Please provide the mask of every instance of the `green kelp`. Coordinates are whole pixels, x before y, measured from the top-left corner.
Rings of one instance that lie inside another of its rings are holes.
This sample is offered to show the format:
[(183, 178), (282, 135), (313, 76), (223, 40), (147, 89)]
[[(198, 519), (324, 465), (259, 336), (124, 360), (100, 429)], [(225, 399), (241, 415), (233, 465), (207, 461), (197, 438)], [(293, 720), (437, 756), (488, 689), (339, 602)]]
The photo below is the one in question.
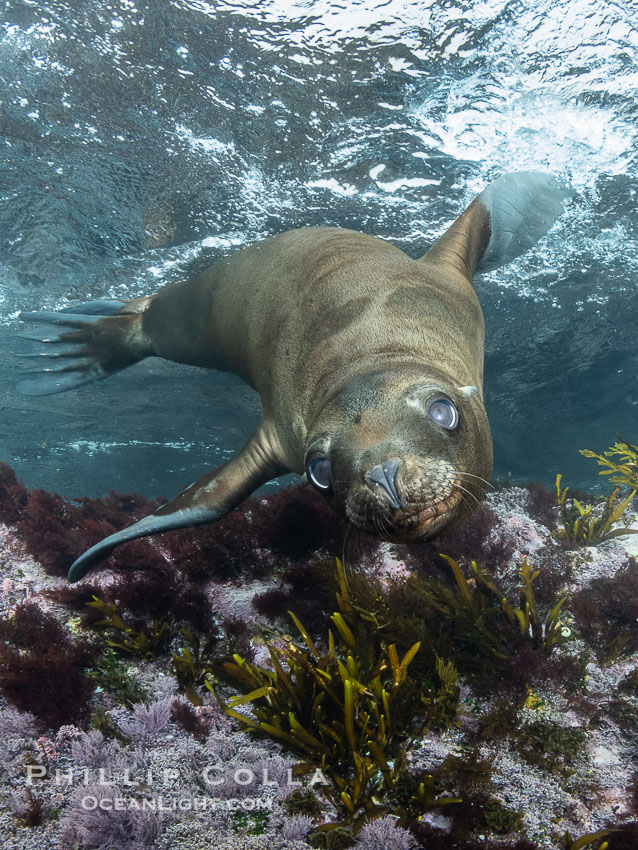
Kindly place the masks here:
[[(559, 520), (562, 526), (553, 534), (557, 539), (581, 545), (594, 545), (616, 537), (637, 533), (638, 530), (627, 527), (616, 528), (612, 527), (622, 520), (629, 506), (638, 491), (638, 447), (624, 441), (616, 443), (601, 455), (587, 449), (579, 450), (583, 456), (596, 459), (599, 466), (603, 467), (598, 474), (610, 476), (609, 480), (615, 485), (602, 507), (598, 516), (592, 504), (585, 505), (575, 498), (567, 499), (568, 487), (561, 488), (562, 475), (558, 474), (556, 478), (556, 494), (559, 511)], [(620, 491), (624, 486), (631, 491), (623, 498)]]
[(190, 629), (182, 628), (181, 635), (185, 644), (173, 652), (170, 664), (170, 671), (175, 676), (180, 688), (184, 693), (191, 704), (195, 706), (201, 706), (203, 701), (199, 690), (205, 686), (206, 677), (213, 672), (213, 650), (220, 637), (216, 632), (204, 638)]
[(559, 512), (559, 520), (561, 525), (554, 534), (555, 539), (585, 546), (594, 545), (618, 537), (638, 532), (628, 527), (613, 528), (623, 517), (636, 492), (632, 491), (624, 500), (620, 500), (620, 485), (615, 486), (607, 498), (598, 517), (594, 512), (593, 504), (584, 505), (576, 499), (567, 500), (568, 487), (561, 488), (562, 475), (558, 474), (556, 478), (556, 489)]
[[(599, 466), (603, 467), (598, 475), (609, 475), (612, 482), (618, 485), (624, 485), (634, 491), (633, 496), (638, 490), (638, 447), (626, 441), (618, 441), (601, 455), (589, 450), (579, 450), (583, 456), (596, 459)], [(615, 457), (619, 458), (619, 463), (611, 458)]]
[[(488, 573), (472, 560), (469, 579), (457, 561), (445, 555), (440, 556), (450, 569), (452, 584), (434, 576), (411, 575), (404, 581), (391, 586), (386, 596), (391, 612), (385, 632), (404, 650), (410, 640), (419, 639), (424, 644), (426, 653), (448, 654), (462, 674), (492, 680), (501, 676), (504, 670), (520, 650), (527, 647), (546, 656), (557, 646), (565, 641), (564, 624), (561, 617), (567, 597), (560, 597), (545, 614), (540, 608), (532, 586), (541, 573), (524, 559), (519, 569), (521, 583), (518, 603), (510, 601)], [(423, 657), (415, 660), (421, 674), (427, 677), (427, 669), (422, 668)]]
[(137, 703), (148, 699), (149, 695), (136, 678), (124, 665), (121, 659), (114, 650), (106, 650), (98, 658), (87, 675), (104, 691), (108, 693), (121, 705), (131, 708)]
[[(604, 829), (598, 831), (586, 834), (576, 839), (572, 838), (569, 832), (565, 833), (561, 842), (565, 850), (581, 850), (592, 845), (596, 841), (619, 831), (616, 829)], [(596, 850), (605, 850), (608, 846), (608, 842), (603, 842)]]
[[(236, 719), (243, 728), (271, 737), (302, 758), (299, 771), (314, 774), (319, 770), (328, 783), (321, 788), (341, 815), (341, 820), (318, 828), (325, 831), (348, 825), (357, 828), (370, 818), (392, 811), (408, 820), (412, 812), (424, 813), (427, 809), (457, 800), (436, 795), (431, 777), (423, 777), (407, 807), (391, 799), (404, 771), (407, 751), (429, 723), (454, 714), (459, 694), (456, 672), (451, 664), (438, 660), (439, 687), (426, 690), (421, 682), (408, 676), (408, 669), (421, 647), (418, 641), (400, 658), (395, 644), (384, 640), (384, 627), (376, 613), (358, 607), (351, 596), (343, 564), (337, 560), (337, 611), (329, 618), (334, 629), (328, 629), (327, 648), (319, 649), (297, 616), (289, 612), (304, 646), (287, 639), (283, 648), (267, 645), (273, 669), (259, 667), (236, 655), (224, 664), (225, 674), (243, 690), (245, 695), (219, 702), (226, 713)], [(237, 711), (236, 706), (251, 704), (252, 717)]]
[(104, 615), (103, 619), (95, 623), (96, 627), (110, 629), (116, 635), (121, 636), (119, 640), (106, 639), (107, 645), (115, 649), (124, 651), (131, 655), (149, 659), (156, 658), (167, 638), (168, 624), (154, 619), (150, 634), (143, 630), (137, 630), (130, 626), (122, 617), (116, 605), (107, 603), (93, 595), (93, 600), (86, 605), (94, 608)]
[(511, 624), (520, 630), (521, 637), (530, 640), (534, 648), (541, 648), (549, 653), (561, 641), (563, 627), (560, 621), (560, 614), (567, 597), (561, 597), (544, 619), (539, 614), (532, 584), (540, 576), (540, 570), (533, 570), (525, 557), (518, 572), (522, 582), (520, 593), (520, 608), (512, 605), (474, 560), (471, 565), (473, 582), (473, 588), (461, 571), (459, 564), (449, 557), (442, 555), (452, 569), (458, 588), (454, 601), (458, 610), (464, 610), (469, 620), (474, 619), (475, 628), (486, 641), (495, 654), (500, 654), (497, 641), (504, 636), (500, 633), (486, 628), (485, 617), (489, 595), (500, 596), (501, 607)]

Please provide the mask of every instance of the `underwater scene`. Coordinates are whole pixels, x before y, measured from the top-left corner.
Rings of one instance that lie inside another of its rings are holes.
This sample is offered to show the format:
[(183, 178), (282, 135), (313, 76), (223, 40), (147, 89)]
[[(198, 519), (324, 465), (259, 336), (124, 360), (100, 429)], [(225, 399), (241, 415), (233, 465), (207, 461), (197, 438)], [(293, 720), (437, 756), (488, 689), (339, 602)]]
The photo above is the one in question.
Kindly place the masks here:
[(219, 0), (4, 0), (0, 29), (0, 635), (0, 844), (7, 850), (305, 850), (582, 850), (638, 850), (638, 12), (634, 0)]

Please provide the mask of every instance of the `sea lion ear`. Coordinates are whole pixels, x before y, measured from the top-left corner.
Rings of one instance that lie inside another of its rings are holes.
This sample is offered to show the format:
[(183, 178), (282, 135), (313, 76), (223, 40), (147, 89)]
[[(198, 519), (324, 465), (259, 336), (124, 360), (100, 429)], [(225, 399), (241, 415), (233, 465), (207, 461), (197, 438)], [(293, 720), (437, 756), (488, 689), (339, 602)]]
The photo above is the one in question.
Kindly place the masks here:
[(469, 386), (457, 387), (457, 392), (467, 399), (472, 399), (478, 392), (478, 387), (471, 385)]

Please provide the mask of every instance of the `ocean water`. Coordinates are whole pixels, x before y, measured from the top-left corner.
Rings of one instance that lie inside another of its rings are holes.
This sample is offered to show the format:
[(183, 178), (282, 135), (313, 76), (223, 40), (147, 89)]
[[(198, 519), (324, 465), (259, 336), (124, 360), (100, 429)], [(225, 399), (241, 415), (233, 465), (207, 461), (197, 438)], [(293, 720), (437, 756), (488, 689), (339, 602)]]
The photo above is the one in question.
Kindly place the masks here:
[(110, 489), (169, 496), (235, 452), (258, 422), (259, 400), (235, 378), (149, 360), (106, 381), (58, 396), (30, 399), (15, 394), (20, 311), (100, 297), (129, 298), (148, 294), (264, 236), (305, 225), (335, 225), (364, 230), (419, 256), (489, 181), (506, 171), (534, 169), (555, 173), (574, 189), (565, 214), (542, 243), (510, 266), (475, 280), (486, 318), (486, 402), (495, 440), (495, 477), (552, 482), (559, 471), (570, 485), (593, 489), (597, 468), (578, 454), (579, 447), (601, 451), (620, 435), (638, 443), (638, 35), (636, 0), (483, 0), (402, 1), (314, 0), (163, 0), (95, 2), (5, 0), (0, 25), (0, 422), (0, 459), (12, 464), (29, 486), (55, 490), (69, 496), (102, 494)]

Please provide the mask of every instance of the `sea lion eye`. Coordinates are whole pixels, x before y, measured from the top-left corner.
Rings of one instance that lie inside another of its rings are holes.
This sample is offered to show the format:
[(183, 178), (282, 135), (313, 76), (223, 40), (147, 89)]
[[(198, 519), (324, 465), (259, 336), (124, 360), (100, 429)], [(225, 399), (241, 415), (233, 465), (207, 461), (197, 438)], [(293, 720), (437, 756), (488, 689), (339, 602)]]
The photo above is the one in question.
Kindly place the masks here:
[(328, 457), (319, 455), (311, 458), (307, 465), (307, 473), (310, 480), (315, 487), (322, 491), (328, 491), (331, 487), (331, 463)]
[(439, 425), (449, 430), (456, 428), (459, 420), (459, 414), (454, 404), (448, 399), (440, 398), (432, 401), (429, 405), (427, 410), (427, 414), (430, 419)]

